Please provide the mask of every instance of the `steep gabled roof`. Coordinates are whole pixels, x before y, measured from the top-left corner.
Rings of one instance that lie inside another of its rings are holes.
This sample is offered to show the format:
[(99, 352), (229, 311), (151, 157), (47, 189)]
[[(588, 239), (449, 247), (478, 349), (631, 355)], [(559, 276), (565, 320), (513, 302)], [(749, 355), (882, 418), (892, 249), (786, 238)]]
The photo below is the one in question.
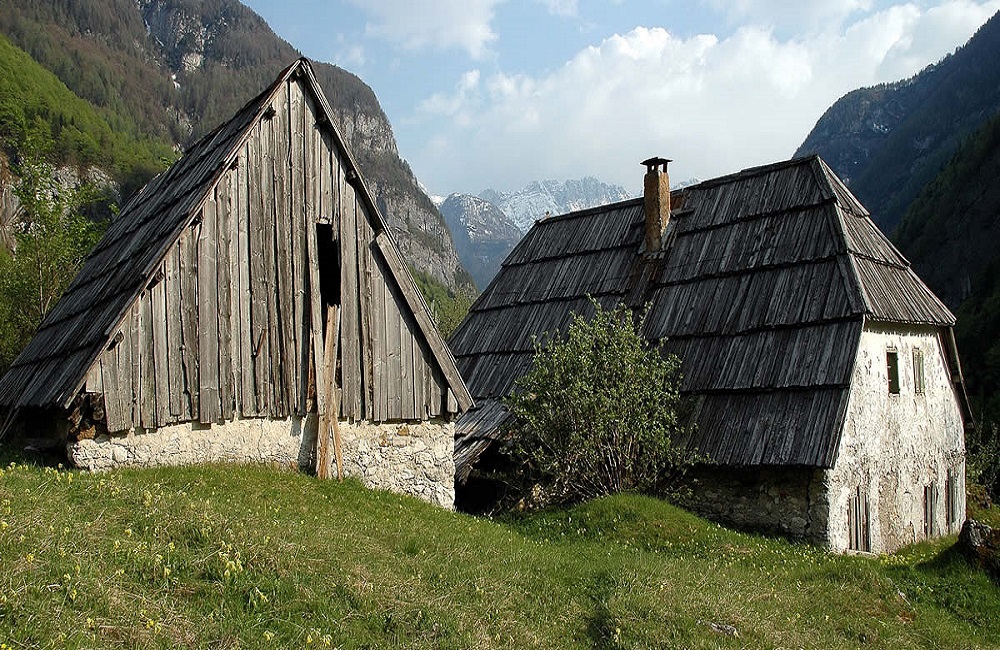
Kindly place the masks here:
[(663, 254), (643, 257), (644, 217), (641, 198), (538, 221), (510, 255), (449, 342), (479, 407), (458, 420), (456, 458), (460, 479), (497, 436), (507, 414), (499, 402), (531, 366), (534, 338), (566, 328), (574, 312), (591, 315), (588, 295), (607, 308), (623, 302), (636, 308), (651, 304), (644, 331), (649, 340), (666, 339), (666, 349), (679, 355), (683, 363), (683, 392), (695, 398), (697, 433), (691, 444), (717, 462), (730, 465), (833, 465), (858, 342), (864, 321), (952, 326), (954, 317), (909, 268), (909, 264), (876, 227), (865, 210), (821, 159), (810, 157), (752, 169), (672, 192), (672, 214)]
[(287, 67), (270, 86), (237, 112), (235, 116), (193, 145), (177, 163), (153, 179), (125, 205), (53, 310), (47, 315), (35, 336), (0, 380), (0, 408), (45, 407), (68, 407), (81, 389), (90, 365), (116, 333), (129, 308), (148, 284), (170, 246), (196, 217), (211, 188), (232, 164), (253, 127), (271, 107), (275, 94), (289, 79), (301, 74), (318, 107), (320, 121), (330, 130), (334, 144), (354, 172), (349, 175), (377, 233), (377, 244), (389, 259), (391, 271), (460, 406), (471, 407), (471, 398), (455, 366), (454, 360), (428, 315), (429, 311), (403, 265), (396, 260), (396, 244), (332, 118), (333, 114), (307, 59), (302, 58)]

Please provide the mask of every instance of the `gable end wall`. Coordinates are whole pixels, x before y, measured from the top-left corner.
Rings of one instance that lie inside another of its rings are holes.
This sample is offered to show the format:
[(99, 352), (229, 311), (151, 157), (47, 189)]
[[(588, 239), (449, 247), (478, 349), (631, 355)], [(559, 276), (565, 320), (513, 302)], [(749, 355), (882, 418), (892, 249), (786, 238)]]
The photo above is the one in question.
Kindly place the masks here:
[[(347, 180), (353, 164), (318, 117), (319, 109), (301, 77), (279, 85), (263, 118), (255, 124), (214, 187), (210, 188), (192, 224), (184, 229), (124, 317), (112, 341), (89, 369), (84, 392), (101, 396), (96, 427), (70, 430), (69, 453), (79, 466), (97, 469), (115, 466), (234, 460), (305, 466), (302, 432), (323, 401), (317, 398), (324, 360), (326, 328), (339, 322), (338, 363), (333, 374), (345, 439), (345, 462), (351, 473), (372, 485), (417, 494), (444, 506), (453, 503), (453, 417), (459, 406), (386, 257), (391, 240), (377, 241), (378, 217), (370, 213), (360, 189)], [(340, 280), (320, 289), (320, 265), (335, 270), (325, 278)], [(405, 445), (388, 433), (404, 430), (424, 433), (406, 436)], [(328, 301), (337, 304), (336, 318), (329, 319)], [(426, 467), (428, 452), (437, 467)]]
[[(826, 494), (829, 500), (829, 545), (835, 550), (849, 549), (849, 498), (859, 492), (868, 499), (871, 552), (890, 552), (926, 537), (924, 517), (925, 487), (932, 486), (937, 496), (930, 524), (932, 537), (957, 532), (965, 518), (965, 464), (964, 431), (958, 399), (953, 388), (939, 332), (932, 328), (889, 327), (868, 323), (862, 333), (853, 375), (851, 392), (837, 462), (825, 475)], [(898, 358), (899, 394), (890, 394), (887, 353), (894, 349)], [(924, 393), (916, 393), (914, 377), (914, 349), (924, 353)], [(948, 471), (953, 475), (954, 514), (950, 522), (946, 520)]]

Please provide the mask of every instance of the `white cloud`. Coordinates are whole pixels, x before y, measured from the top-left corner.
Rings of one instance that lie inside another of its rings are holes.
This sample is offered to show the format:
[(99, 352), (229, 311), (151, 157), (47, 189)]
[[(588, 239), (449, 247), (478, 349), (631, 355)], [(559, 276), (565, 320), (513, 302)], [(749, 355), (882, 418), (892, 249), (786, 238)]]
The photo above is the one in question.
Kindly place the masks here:
[(339, 65), (345, 68), (352, 69), (359, 69), (364, 67), (367, 62), (367, 58), (364, 47), (360, 44), (347, 42), (343, 35), (339, 35), (337, 39), (337, 48), (334, 57), (334, 61)]
[(368, 14), (370, 21), (366, 26), (367, 34), (390, 42), (406, 49), (417, 50), (431, 49), (437, 50), (460, 49), (477, 59), (484, 57), (497, 37), (491, 26), (497, 6), (506, 0), (423, 0), (416, 2), (409, 0), (348, 0)]
[(419, 119), (434, 122), (436, 132), (410, 160), (435, 191), (475, 191), (489, 186), (510, 190), (536, 178), (572, 178), (591, 174), (637, 191), (640, 175), (639, 161), (654, 154), (675, 158), (672, 176), (677, 180), (704, 178), (790, 157), (825, 109), (840, 96), (856, 87), (908, 77), (965, 41), (1000, 5), (1000, 1), (953, 0), (927, 10), (905, 3), (861, 16), (835, 30), (784, 40), (769, 26), (743, 25), (724, 38), (709, 34), (680, 39), (664, 29), (639, 27), (582, 50), (554, 72), (539, 76), (466, 73), (450, 93), (436, 95), (422, 104)]
[[(1000, 0), (993, 0), (986, 2), (974, 2), (967, 0), (953, 0), (928, 9), (913, 24), (907, 39), (903, 40), (888, 54), (881, 70), (882, 74), (890, 78), (906, 77), (913, 70), (921, 68), (954, 49), (958, 45), (963, 44), (958, 36), (965, 35), (971, 36), (975, 30), (1000, 9)], [(928, 53), (936, 53), (936, 57), (926, 58)]]
[(559, 16), (572, 17), (578, 15), (578, 0), (538, 0), (551, 14)]
[(702, 0), (703, 3), (727, 18), (730, 23), (741, 25), (754, 24), (770, 27), (780, 31), (789, 30), (798, 33), (814, 31), (830, 25), (836, 26), (849, 17), (858, 13), (871, 11), (873, 6), (872, 0)]
[(471, 70), (462, 75), (453, 94), (438, 93), (423, 101), (418, 109), (425, 113), (451, 117), (456, 126), (468, 126), (472, 124), (476, 105), (476, 97), (479, 90), (480, 70)]

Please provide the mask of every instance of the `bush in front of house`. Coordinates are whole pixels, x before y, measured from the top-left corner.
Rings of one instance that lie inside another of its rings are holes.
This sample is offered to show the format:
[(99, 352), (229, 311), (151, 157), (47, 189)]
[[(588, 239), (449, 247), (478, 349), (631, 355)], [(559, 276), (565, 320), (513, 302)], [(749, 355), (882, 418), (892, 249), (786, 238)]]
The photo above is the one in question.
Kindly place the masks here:
[(665, 354), (641, 335), (645, 314), (637, 318), (625, 305), (608, 311), (592, 300), (595, 313), (591, 319), (575, 314), (565, 337), (536, 341), (533, 369), (517, 381), (515, 392), (506, 402), (517, 419), (517, 429), (508, 446), (518, 484), (530, 494), (529, 501), (534, 505), (575, 502), (613, 493), (626, 492), (666, 495), (677, 487), (686, 469), (697, 459), (677, 443), (681, 432), (680, 360), (673, 354)]

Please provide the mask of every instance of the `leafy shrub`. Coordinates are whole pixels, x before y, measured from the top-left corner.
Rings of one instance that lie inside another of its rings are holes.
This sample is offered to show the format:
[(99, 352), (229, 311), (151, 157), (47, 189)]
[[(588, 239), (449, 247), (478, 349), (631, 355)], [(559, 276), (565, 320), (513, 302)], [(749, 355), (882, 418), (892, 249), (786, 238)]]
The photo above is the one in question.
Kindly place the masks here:
[(592, 300), (595, 312), (591, 320), (575, 314), (564, 339), (536, 342), (533, 369), (517, 381), (516, 390), (506, 403), (520, 423), (509, 449), (517, 477), (534, 491), (534, 498), (543, 502), (573, 502), (619, 492), (666, 494), (678, 486), (683, 473), (697, 459), (677, 442), (681, 431), (680, 360), (674, 355), (666, 355), (640, 335), (645, 315), (637, 319), (624, 305), (608, 311)]
[(968, 432), (966, 438), (966, 466), (968, 482), (982, 487), (993, 500), (1000, 500), (1000, 431), (996, 422), (989, 420), (980, 419), (973, 430)]

